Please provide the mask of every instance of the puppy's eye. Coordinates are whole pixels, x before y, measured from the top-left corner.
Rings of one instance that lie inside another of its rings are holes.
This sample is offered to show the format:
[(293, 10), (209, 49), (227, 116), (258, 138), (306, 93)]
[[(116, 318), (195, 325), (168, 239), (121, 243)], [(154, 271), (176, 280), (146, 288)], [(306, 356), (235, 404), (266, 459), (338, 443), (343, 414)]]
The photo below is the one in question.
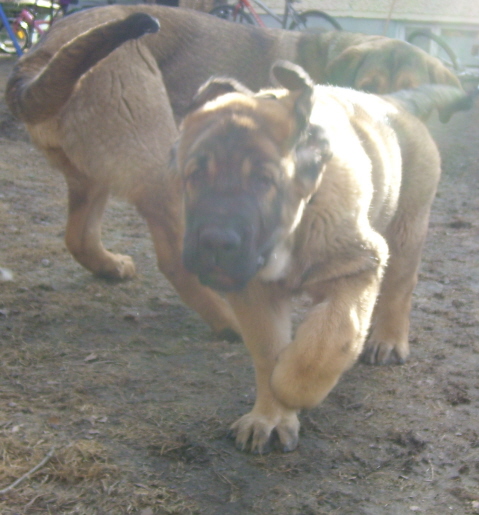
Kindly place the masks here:
[(208, 177), (208, 161), (207, 157), (202, 157), (195, 162), (190, 173), (188, 174), (187, 179), (190, 182), (196, 185), (200, 185), (202, 183), (206, 182)]
[(206, 179), (207, 175), (206, 169), (204, 168), (196, 168), (188, 175), (188, 180), (195, 183), (199, 183)]
[(274, 185), (274, 179), (269, 175), (261, 171), (256, 171), (251, 173), (250, 179), (255, 189), (266, 190), (270, 188)]

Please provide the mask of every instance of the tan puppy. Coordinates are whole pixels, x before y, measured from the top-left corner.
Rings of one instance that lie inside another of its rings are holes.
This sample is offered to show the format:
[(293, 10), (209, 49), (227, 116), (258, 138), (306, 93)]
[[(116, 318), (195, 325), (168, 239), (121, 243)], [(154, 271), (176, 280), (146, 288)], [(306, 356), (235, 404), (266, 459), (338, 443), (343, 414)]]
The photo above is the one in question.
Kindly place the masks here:
[[(200, 285), (196, 277), (185, 270), (181, 261), (183, 222), (181, 186), (167, 171), (170, 148), (177, 135), (177, 122), (185, 114), (198, 87), (214, 74), (233, 75), (255, 90), (267, 86), (270, 66), (278, 57), (302, 63), (318, 83), (330, 81), (384, 92), (425, 82), (457, 84), (457, 79), (438, 61), (408, 44), (383, 38), (343, 33), (311, 34), (259, 29), (225, 22), (214, 17), (192, 11), (158, 6), (123, 6), (115, 5), (81, 12), (57, 21), (43, 40), (18, 61), (7, 87), (6, 98), (13, 113), (25, 122), (33, 141), (65, 176), (68, 185), (69, 209), (65, 243), (77, 261), (97, 275), (118, 279), (135, 276), (135, 268), (130, 256), (111, 254), (101, 243), (101, 220), (109, 194), (121, 195), (134, 204), (147, 222), (154, 242), (159, 267), (186, 303), (200, 314), (216, 332), (228, 335), (239, 330), (230, 308), (212, 291)], [(149, 28), (138, 30), (138, 19), (122, 20), (130, 14), (145, 12), (161, 21), (161, 31), (116, 47), (129, 38), (135, 38)]]
[[(373, 318), (370, 337), (366, 347), (366, 358), (373, 362), (403, 361), (408, 354), (409, 312), (431, 205), (440, 175), (439, 153), (425, 126), (405, 109), (424, 116), (436, 106), (446, 119), (454, 109), (469, 107), (469, 101), (460, 89), (427, 85), (422, 90), (381, 97), (347, 89), (314, 85), (301, 68), (284, 62), (274, 68), (275, 76), (286, 89), (262, 91), (256, 95), (228, 79), (214, 79), (199, 92), (194, 104), (197, 109), (185, 118), (176, 152), (175, 165), (184, 181), (186, 209), (185, 266), (206, 285), (226, 293), (239, 321), (243, 338), (252, 356), (256, 373), (257, 399), (252, 411), (232, 425), (239, 447), (264, 452), (274, 429), (285, 451), (297, 446), (299, 425), (296, 411), (319, 404), (361, 353)], [(291, 326), (291, 299), (297, 293), (308, 293), (314, 304), (293, 338)]]

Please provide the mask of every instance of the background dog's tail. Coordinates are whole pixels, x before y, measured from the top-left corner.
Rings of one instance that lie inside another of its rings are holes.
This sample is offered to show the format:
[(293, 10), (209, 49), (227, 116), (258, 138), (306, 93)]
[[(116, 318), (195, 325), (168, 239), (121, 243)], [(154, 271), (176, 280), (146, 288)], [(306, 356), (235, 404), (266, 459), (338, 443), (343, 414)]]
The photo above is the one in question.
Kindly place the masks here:
[(456, 111), (470, 110), (474, 104), (474, 100), (478, 93), (477, 90), (467, 93), (459, 88), (442, 85), (423, 85), (415, 89), (398, 91), (387, 96), (406, 110), (423, 120), (427, 119), (434, 110), (437, 109), (441, 122), (446, 123)]
[(42, 50), (41, 43), (22, 57), (15, 66), (6, 87), (5, 99), (14, 116), (27, 123), (39, 123), (55, 115), (68, 100), (81, 76), (101, 60), (126, 41), (137, 38), (147, 33), (158, 32), (159, 22), (145, 13), (136, 13), (122, 20), (115, 20), (98, 26), (83, 33), (62, 47), (52, 56)]

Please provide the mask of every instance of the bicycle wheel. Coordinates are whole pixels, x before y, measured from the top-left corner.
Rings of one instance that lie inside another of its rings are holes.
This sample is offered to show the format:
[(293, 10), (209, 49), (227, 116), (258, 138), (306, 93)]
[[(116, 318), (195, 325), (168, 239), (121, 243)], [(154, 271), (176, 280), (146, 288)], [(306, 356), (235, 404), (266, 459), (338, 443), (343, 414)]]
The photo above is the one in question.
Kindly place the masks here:
[[(16, 24), (14, 19), (9, 20), (12, 30), (16, 37), (18, 43), (23, 52), (28, 46), (30, 39), (29, 33), (26, 26), (25, 28), (22, 24)], [(16, 49), (14, 44), (9, 35), (6, 28), (2, 22), (0, 25), (0, 51), (12, 55), (16, 53)]]
[(255, 25), (253, 19), (245, 12), (243, 8), (239, 8), (235, 5), (221, 5), (214, 8), (208, 13), (212, 15), (228, 21), (245, 24)]
[(289, 30), (306, 30), (322, 32), (334, 30), (342, 30), (340, 23), (333, 17), (324, 12), (315, 10), (299, 13), (290, 25)]
[(407, 38), (407, 42), (408, 42), (424, 50), (428, 53), (438, 58), (448, 67), (457, 72), (460, 68), (457, 58), (451, 47), (447, 44), (443, 38), (426, 30), (415, 30)]

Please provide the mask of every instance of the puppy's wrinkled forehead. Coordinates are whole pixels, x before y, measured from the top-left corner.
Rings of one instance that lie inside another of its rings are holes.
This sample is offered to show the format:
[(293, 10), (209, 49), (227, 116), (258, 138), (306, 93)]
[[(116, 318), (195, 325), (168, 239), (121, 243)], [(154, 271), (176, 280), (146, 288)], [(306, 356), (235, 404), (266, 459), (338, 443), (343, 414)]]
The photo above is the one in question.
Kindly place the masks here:
[(239, 93), (228, 93), (204, 104), (201, 108), (187, 116), (183, 124), (183, 136), (180, 151), (184, 158), (195, 155), (198, 151), (218, 151), (222, 148), (229, 151), (239, 150), (243, 152), (252, 150), (249, 146), (265, 145), (268, 139), (280, 154), (286, 146), (294, 127), (294, 123), (291, 113), (293, 102), (289, 102), (287, 96), (280, 90), (273, 93), (265, 92), (257, 96), (249, 96)]

